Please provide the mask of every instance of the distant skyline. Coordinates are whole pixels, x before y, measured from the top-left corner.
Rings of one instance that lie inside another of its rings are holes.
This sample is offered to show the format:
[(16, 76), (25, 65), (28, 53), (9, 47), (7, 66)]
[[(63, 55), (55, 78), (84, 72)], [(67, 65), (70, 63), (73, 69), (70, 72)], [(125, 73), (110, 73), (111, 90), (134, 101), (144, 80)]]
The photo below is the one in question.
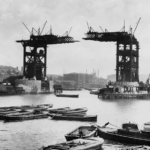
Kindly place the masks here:
[(50, 29), (50, 24), (52, 27), (52, 34), (61, 36), (72, 27), (70, 34), (75, 40), (79, 40), (80, 42), (68, 44), (48, 45), (47, 62), (47, 74), (59, 74), (75, 72), (82, 73), (92, 73), (94, 69), (97, 73), (99, 69), (99, 76), (105, 78), (111, 74), (115, 74), (116, 64), (116, 42), (104, 42), (86, 41), (82, 39), (88, 30), (87, 23), (96, 31), (101, 32), (100, 25), (104, 30), (106, 29), (111, 32), (120, 31), (123, 26), (125, 20), (126, 31), (129, 31), (130, 25), (134, 30), (139, 19), (141, 16), (141, 20), (135, 32), (135, 36), (139, 42), (140, 49), (139, 52), (139, 74), (145, 74), (149, 75), (150, 71), (150, 20), (150, 8), (149, 10), (150, 1), (146, 0), (25, 0), (6, 0), (4, 1), (0, 0), (0, 49), (1, 53), (0, 58), (0, 65), (17, 67), (21, 68), (23, 65), (23, 48), (21, 44), (16, 42), (16, 40), (29, 39), (30, 34), (29, 33), (22, 23), (25, 23), (30, 30), (34, 27), (35, 29), (42, 28), (45, 22), (48, 21), (42, 34), (46, 34)]

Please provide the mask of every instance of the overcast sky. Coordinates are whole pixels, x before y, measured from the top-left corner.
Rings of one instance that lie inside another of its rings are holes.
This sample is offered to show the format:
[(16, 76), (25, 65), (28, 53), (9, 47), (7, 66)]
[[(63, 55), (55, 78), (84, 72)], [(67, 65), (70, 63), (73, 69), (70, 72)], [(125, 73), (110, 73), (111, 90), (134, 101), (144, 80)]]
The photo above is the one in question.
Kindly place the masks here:
[(97, 72), (99, 71), (99, 77), (105, 77), (110, 74), (114, 74), (116, 66), (116, 42), (102, 42), (86, 41), (82, 40), (88, 30), (87, 23), (96, 31), (101, 32), (100, 25), (104, 29), (112, 32), (115, 31), (120, 31), (124, 24), (125, 19), (126, 31), (129, 31), (130, 24), (134, 30), (140, 17), (142, 18), (135, 32), (135, 36), (139, 42), (140, 48), (139, 55), (140, 53), (139, 62), (139, 74), (150, 74), (150, 1), (148, 0), (0, 0), (0, 52), (1, 50), (0, 59), (0, 65), (12, 66), (21, 68), (23, 65), (23, 48), (21, 44), (16, 42), (16, 40), (29, 39), (30, 34), (21, 22), (24, 22), (30, 30), (34, 27), (35, 29), (42, 28), (45, 22), (47, 21), (43, 34), (47, 33), (52, 25), (52, 33), (56, 35), (62, 35), (72, 27), (70, 34), (76, 40), (81, 41), (77, 43), (66, 44), (50, 45), (48, 46), (47, 63), (47, 74), (59, 74), (77, 72), (86, 73), (92, 73), (93, 69)]

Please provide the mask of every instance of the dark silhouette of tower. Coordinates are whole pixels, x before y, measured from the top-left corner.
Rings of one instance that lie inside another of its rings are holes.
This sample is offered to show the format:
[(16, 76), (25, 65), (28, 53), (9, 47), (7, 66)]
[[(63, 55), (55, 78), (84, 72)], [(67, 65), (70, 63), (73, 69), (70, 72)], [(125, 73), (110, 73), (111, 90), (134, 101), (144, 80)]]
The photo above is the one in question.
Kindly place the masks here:
[[(102, 32), (96, 32), (90, 27), (89, 26), (89, 31), (85, 34), (86, 36), (87, 37), (82, 39), (86, 40), (90, 40), (104, 42), (117, 42), (116, 45), (116, 81), (123, 81), (132, 82), (139, 81), (139, 43), (135, 37), (134, 34), (137, 27), (136, 25), (136, 27), (133, 33), (132, 32), (132, 28), (130, 28), (130, 33), (126, 32), (125, 31), (125, 27), (124, 25), (123, 31), (117, 32), (109, 32), (106, 30)], [(139, 22), (141, 18), (140, 18), (137, 24), (138, 25)]]
[(37, 80), (41, 80), (46, 77), (46, 72), (47, 64), (46, 66), (47, 58), (47, 45), (54, 44), (71, 43), (78, 42), (73, 39), (73, 38), (69, 36), (70, 31), (64, 32), (66, 33), (62, 36), (53, 35), (52, 33), (52, 29), (50, 29), (50, 33), (48, 34), (42, 35), (42, 32), (46, 24), (46, 21), (43, 27), (41, 32), (39, 27), (38, 31), (37, 29), (36, 31), (33, 27), (31, 33), (30, 31), (25, 24), (24, 24), (27, 29), (30, 33), (30, 39), (28, 40), (21, 40), (15, 41), (22, 44), (23, 46), (24, 51), (23, 60), (23, 74), (25, 78), (36, 78)]

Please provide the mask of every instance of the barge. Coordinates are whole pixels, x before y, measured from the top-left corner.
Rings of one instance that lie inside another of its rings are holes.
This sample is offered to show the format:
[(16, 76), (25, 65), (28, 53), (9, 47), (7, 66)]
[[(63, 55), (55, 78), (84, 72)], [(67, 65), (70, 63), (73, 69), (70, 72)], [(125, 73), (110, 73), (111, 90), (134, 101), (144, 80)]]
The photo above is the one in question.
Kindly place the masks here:
[(150, 96), (149, 87), (147, 87), (143, 86), (143, 87), (138, 84), (138, 82), (116, 82), (113, 84), (109, 85), (108, 84), (106, 88), (104, 88), (100, 89), (98, 93), (98, 98), (107, 99), (150, 99)]

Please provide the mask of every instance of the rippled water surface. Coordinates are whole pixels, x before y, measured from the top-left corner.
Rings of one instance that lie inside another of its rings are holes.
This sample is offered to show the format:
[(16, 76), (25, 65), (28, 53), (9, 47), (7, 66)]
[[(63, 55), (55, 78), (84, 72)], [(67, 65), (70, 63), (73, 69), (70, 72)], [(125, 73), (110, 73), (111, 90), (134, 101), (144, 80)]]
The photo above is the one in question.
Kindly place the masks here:
[[(89, 108), (87, 114), (92, 115), (98, 115), (97, 125), (104, 125), (107, 121), (117, 126), (121, 126), (122, 123), (127, 122), (135, 122), (139, 124), (139, 127), (142, 127), (143, 123), (150, 121), (150, 100), (104, 100), (98, 99), (96, 95), (89, 94), (89, 91), (83, 90), (81, 91), (64, 91), (64, 93), (79, 94), (79, 98), (63, 98), (57, 97), (52, 94), (43, 95), (45, 94), (39, 95), (28, 95), (12, 96), (0, 97), (0, 107), (5, 106), (29, 105), (44, 104), (53, 103), (53, 108), (64, 107), (68, 106), (72, 108), (85, 107)], [(30, 121), (16, 122), (5, 123), (2, 121), (0, 121), (0, 150), (36, 150), (42, 146), (45, 146), (59, 142), (64, 142), (65, 140), (64, 135), (75, 128), (81, 125), (88, 123), (89, 122), (69, 121), (59, 121), (51, 120), (51, 118), (47, 118), (49, 119), (29, 120)]]

